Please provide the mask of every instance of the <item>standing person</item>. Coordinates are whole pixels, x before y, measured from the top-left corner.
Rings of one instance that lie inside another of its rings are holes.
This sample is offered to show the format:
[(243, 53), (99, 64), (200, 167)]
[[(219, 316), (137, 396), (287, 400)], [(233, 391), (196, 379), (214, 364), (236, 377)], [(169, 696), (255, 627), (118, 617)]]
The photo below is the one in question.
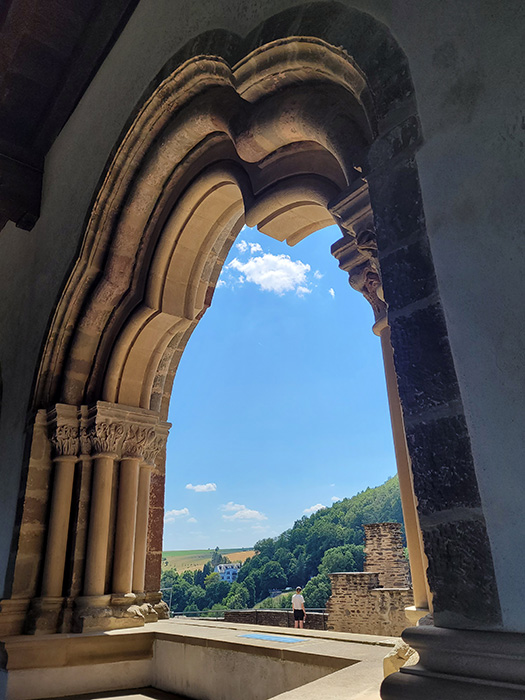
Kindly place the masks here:
[(299, 585), (296, 589), (296, 593), (292, 597), (292, 606), (294, 617), (294, 627), (303, 629), (303, 624), (306, 619), (306, 614), (304, 597), (302, 596), (301, 591), (302, 590)]

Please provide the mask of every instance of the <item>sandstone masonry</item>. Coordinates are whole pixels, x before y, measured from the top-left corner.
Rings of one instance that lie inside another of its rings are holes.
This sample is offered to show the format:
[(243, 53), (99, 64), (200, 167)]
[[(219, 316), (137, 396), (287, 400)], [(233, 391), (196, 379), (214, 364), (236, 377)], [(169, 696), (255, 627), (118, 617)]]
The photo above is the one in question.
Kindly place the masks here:
[(330, 574), (332, 589), (332, 595), (327, 604), (328, 623), (327, 628), (331, 630), (367, 634), (398, 636), (409, 624), (404, 612), (406, 607), (413, 605), (413, 590), (407, 585), (408, 577), (408, 564), (404, 556), (401, 535), (401, 525), (397, 523), (382, 523), (365, 526), (366, 548), (365, 572), (343, 572)]

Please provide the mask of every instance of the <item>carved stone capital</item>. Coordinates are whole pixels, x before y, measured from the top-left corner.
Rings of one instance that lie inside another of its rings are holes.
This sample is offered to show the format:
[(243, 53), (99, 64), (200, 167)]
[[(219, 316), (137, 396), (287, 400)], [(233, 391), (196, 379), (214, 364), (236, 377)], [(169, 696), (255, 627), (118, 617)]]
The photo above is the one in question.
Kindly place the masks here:
[(164, 447), (170, 426), (166, 423), (159, 423), (158, 415), (151, 411), (100, 401), (92, 405), (84, 405), (79, 408), (69, 407), (75, 418), (77, 450), (83, 456), (109, 454), (119, 458), (134, 458), (153, 464), (160, 450)]
[(79, 442), (79, 437), (78, 426), (66, 425), (57, 426), (51, 438), (55, 456), (75, 456), (78, 454)]
[(53, 448), (53, 457), (59, 457), (70, 456), (74, 457), (78, 455), (79, 449), (79, 435), (78, 410), (76, 406), (71, 406), (64, 404), (57, 404), (48, 414), (49, 437)]
[(114, 454), (118, 454), (121, 442), (124, 435), (124, 424), (117, 422), (105, 422), (97, 422), (91, 426), (90, 437), (92, 445), (92, 452), (100, 454), (107, 453)]
[(169, 431), (171, 425), (167, 423), (161, 423), (156, 426), (153, 437), (144, 452), (143, 457), (145, 463), (151, 466), (155, 464), (158, 455), (165, 447)]
[(155, 432), (154, 428), (135, 425), (129, 425), (127, 429), (122, 448), (122, 457), (143, 459), (145, 453), (155, 439)]
[(154, 465), (157, 457), (165, 442), (165, 438), (161, 436), (155, 435), (153, 439), (149, 443), (143, 454), (143, 458), (145, 463), (152, 466)]

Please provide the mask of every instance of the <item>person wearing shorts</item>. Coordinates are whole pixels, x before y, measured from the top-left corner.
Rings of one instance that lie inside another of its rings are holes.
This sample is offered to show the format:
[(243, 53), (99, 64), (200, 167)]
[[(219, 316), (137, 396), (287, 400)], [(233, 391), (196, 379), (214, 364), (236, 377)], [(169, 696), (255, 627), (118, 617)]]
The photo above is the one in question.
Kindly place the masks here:
[(301, 587), (298, 586), (296, 589), (296, 593), (292, 596), (292, 606), (294, 617), (294, 628), (303, 628), (304, 621), (306, 620), (306, 616), (305, 603), (304, 598), (301, 593)]

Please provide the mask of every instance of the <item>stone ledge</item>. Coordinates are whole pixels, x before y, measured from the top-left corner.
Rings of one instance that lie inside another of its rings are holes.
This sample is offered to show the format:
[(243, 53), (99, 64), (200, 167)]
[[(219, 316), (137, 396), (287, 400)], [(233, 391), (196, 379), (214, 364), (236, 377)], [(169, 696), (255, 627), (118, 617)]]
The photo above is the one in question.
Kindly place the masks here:
[(143, 631), (141, 635), (92, 633), (59, 635), (58, 634), (33, 636), (25, 635), (7, 638), (0, 641), (0, 667), (9, 671), (13, 670), (80, 666), (123, 661), (132, 661), (152, 658), (155, 636), (153, 632)]

